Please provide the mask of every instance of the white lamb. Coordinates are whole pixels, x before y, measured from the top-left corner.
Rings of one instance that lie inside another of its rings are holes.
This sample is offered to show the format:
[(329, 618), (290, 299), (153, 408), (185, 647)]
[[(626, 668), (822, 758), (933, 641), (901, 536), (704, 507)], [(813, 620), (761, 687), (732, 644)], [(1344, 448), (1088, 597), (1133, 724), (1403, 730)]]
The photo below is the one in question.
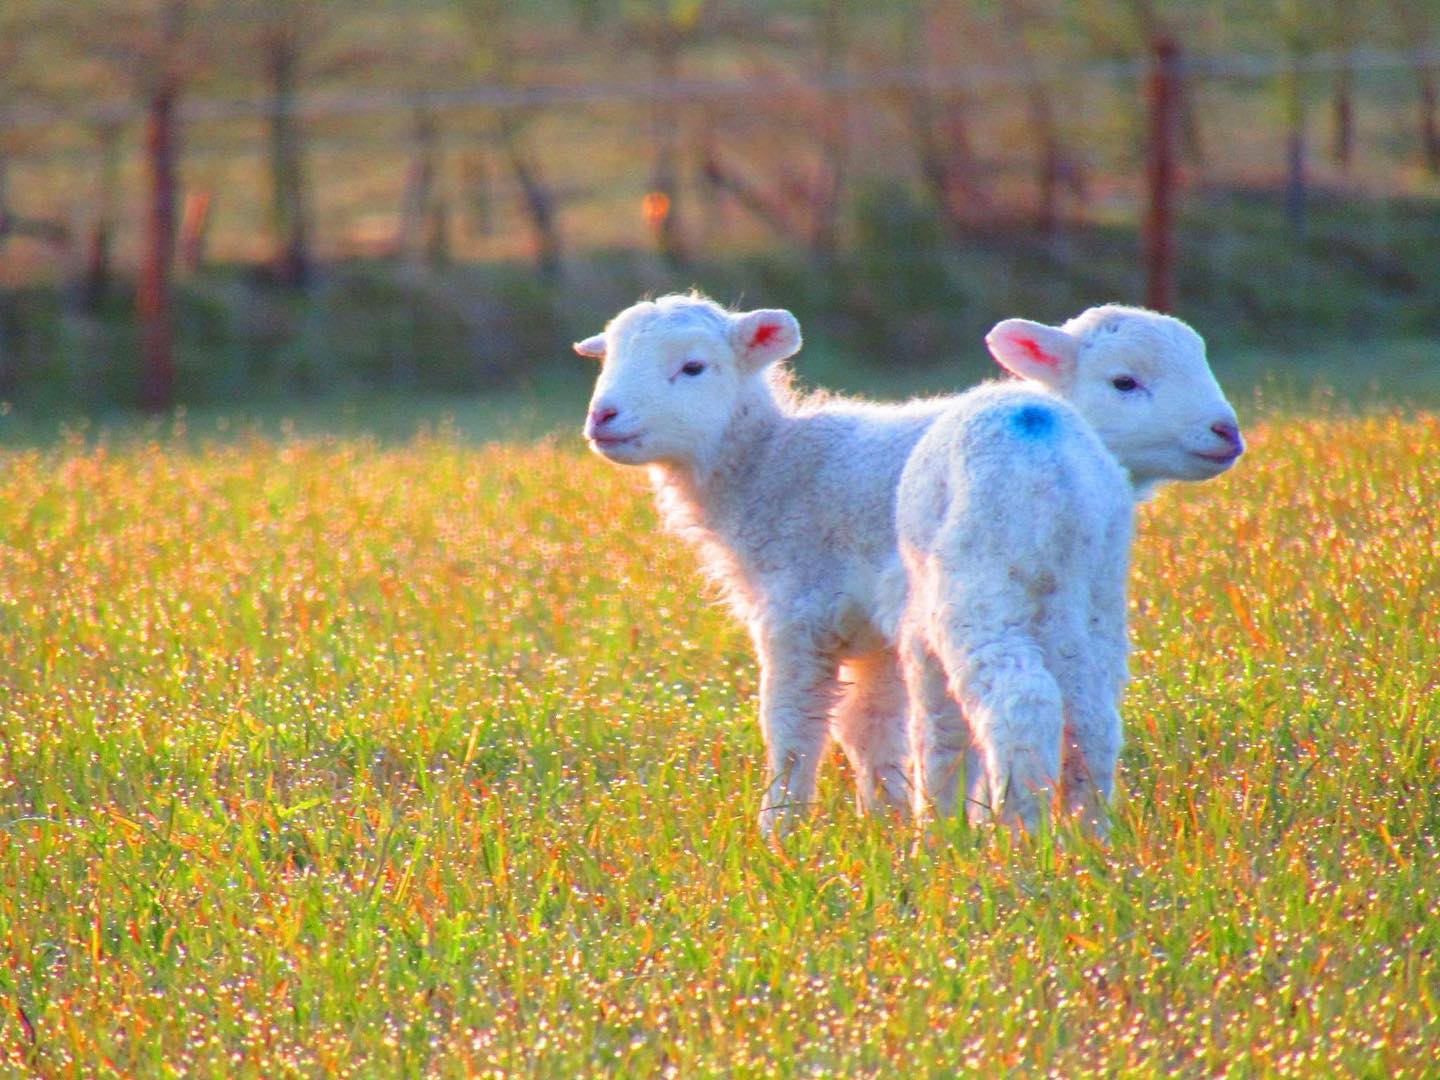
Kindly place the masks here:
[(1058, 784), (1066, 811), (1078, 813), (1088, 830), (1104, 836), (1121, 740), (1119, 701), (1126, 675), (1126, 579), (1135, 499), (1163, 479), (1204, 480), (1226, 471), (1244, 450), (1234, 413), (1209, 369), (1202, 339), (1179, 319), (1113, 305), (1089, 310), (1058, 328), (1021, 320), (1002, 321), (986, 339), (995, 359), (1027, 382), (991, 383), (959, 396), (919, 441), (903, 472), (897, 499), (897, 530), (909, 590), (898, 637), (909, 698), (916, 816), (954, 811), (962, 756), (970, 758), (968, 807), (973, 820), (991, 816), (1033, 829), (1043, 817)]
[(785, 371), (775, 365), (801, 348), (799, 323), (783, 309), (732, 313), (699, 296), (671, 296), (636, 304), (617, 315), (603, 332), (574, 346), (579, 354), (604, 358), (584, 430), (594, 450), (615, 463), (648, 466), (667, 525), (698, 543), (708, 570), (749, 626), (761, 663), (759, 714), (767, 750), (767, 789), (759, 818), (765, 835), (789, 826), (813, 801), (817, 769), (833, 734), (853, 765), (861, 808), (888, 805), (905, 813), (911, 802), (904, 690), (892, 637), (881, 628), (882, 611), (894, 626), (894, 603), (882, 603), (881, 588), (899, 568), (895, 537), (895, 490), (909, 452), (944, 406), (943, 401), (888, 405), (792, 394)]

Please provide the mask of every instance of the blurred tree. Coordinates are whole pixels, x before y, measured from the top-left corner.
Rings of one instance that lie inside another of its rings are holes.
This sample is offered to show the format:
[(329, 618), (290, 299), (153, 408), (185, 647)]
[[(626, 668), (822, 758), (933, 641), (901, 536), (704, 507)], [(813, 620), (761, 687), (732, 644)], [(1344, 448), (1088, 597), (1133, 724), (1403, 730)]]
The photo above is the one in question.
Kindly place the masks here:
[[(538, 266), (547, 277), (557, 277), (562, 267), (563, 248), (556, 201), (525, 138), (525, 129), (533, 111), (512, 105), (500, 105), (495, 112), (495, 134), (505, 161), (520, 191), (522, 202), (531, 226), (533, 248)], [(517, 90), (522, 84), (517, 63), (521, 49), (519, 28), (513, 7), (507, 0), (456, 0), (471, 29), (475, 43), (476, 67), (502, 90)]]
[[(0, 10), (0, 114), (6, 109), (40, 105), (63, 105), (64, 101), (53, 93), (45, 78), (47, 35), (41, 32), (53, 0), (9, 0)], [(10, 199), (10, 163), (35, 142), (41, 129), (33, 124), (18, 123), (14, 125), (0, 125), (0, 248), (12, 235), (25, 235), (62, 245), (68, 241), (69, 231), (61, 222), (22, 214)]]
[(1403, 37), (1403, 46), (1409, 50), (1419, 93), (1419, 121), (1421, 148), (1427, 168), (1432, 174), (1440, 174), (1440, 120), (1436, 117), (1440, 105), (1440, 81), (1435, 60), (1436, 29), (1440, 22), (1440, 4), (1433, 0), (1390, 0)]
[[(20, 60), (24, 44), (23, 32), (27, 25), (21, 21), (23, 5), (7, 5), (0, 9), (0, 110), (13, 106), (17, 98), (17, 75), (22, 69)], [(3, 223), (7, 218), (9, 206), (8, 190), (10, 130), (0, 127), (0, 247), (4, 246), (5, 238)]]
[(99, 168), (86, 245), (80, 295), (83, 306), (91, 312), (98, 310), (109, 292), (114, 232), (118, 211), (121, 170), (121, 139), (124, 127), (118, 113), (107, 112), (94, 119), (91, 124), (99, 159)]
[[(1075, 19), (1075, 31), (1086, 38), (1099, 56), (1148, 62), (1158, 41), (1172, 41), (1185, 50), (1202, 53), (1207, 44), (1202, 34), (1202, 26), (1213, 5), (1207, 0), (1168, 0), (1162, 4), (1154, 0), (1081, 0)], [(1206, 162), (1205, 144), (1188, 78), (1182, 65), (1176, 76), (1179, 93), (1178, 135), (1180, 148), (1193, 164), (1202, 169)]]
[[(966, 6), (953, 0), (910, 0), (901, 20), (899, 51), (903, 70), (911, 75), (900, 96), (907, 129), (924, 184), (952, 239), (960, 239), (973, 222), (990, 217), (991, 201), (981, 181), (981, 173), (970, 135), (968, 96), (953, 77), (964, 68), (958, 46), (968, 35)], [(937, 86), (936, 74), (950, 75), (943, 89)]]
[(1359, 29), (1355, 0), (1334, 0), (1328, 11), (1328, 36), (1333, 44), (1337, 60), (1332, 89), (1332, 159), (1342, 169), (1348, 171), (1353, 161), (1355, 136), (1354, 98), (1355, 64), (1354, 50), (1359, 40)]
[[(6, 6), (0, 13), (0, 111), (15, 104), (16, 74), (20, 69), (19, 62), (22, 50), (20, 5)], [(0, 394), (7, 397), (13, 392), (16, 379), (16, 369), (9, 344), (10, 317), (9, 284), (0, 279)], [(0, 254), (4, 249), (7, 238), (9, 214), (8, 181), (10, 131), (0, 127)]]
[(1292, 228), (1298, 233), (1304, 229), (1306, 217), (1308, 153), (1306, 131), (1306, 64), (1319, 34), (1319, 29), (1305, 0), (1276, 0), (1275, 13), (1278, 34), (1284, 45), (1288, 63), (1281, 81), (1281, 91), (1286, 130), (1286, 151), (1287, 173), (1285, 188), (1286, 214)]
[[(103, 54), (91, 32), (95, 29), (86, 10), (57, 0), (9, 0), (0, 11), (0, 104), (7, 97), (28, 107), (50, 108), (60, 115), (77, 113), (81, 126), (94, 140), (99, 165), (93, 196), (77, 222), (84, 234), (79, 286), (68, 294), (85, 310), (92, 310), (101, 302), (108, 288), (113, 231), (118, 214), (121, 151), (126, 115), (134, 108), (134, 73), (128, 65), (112, 62), (121, 55), (117, 43), (108, 42)], [(38, 221), (19, 216), (5, 195), (5, 173), (9, 154), (26, 141), (20, 132), (0, 132), (0, 245), (7, 233), (19, 232), (42, 236), (68, 248), (72, 241), (70, 230), (56, 221)], [(31, 129), (42, 137), (48, 126)]]
[(661, 255), (668, 261), (677, 265), (685, 260), (686, 248), (681, 229), (679, 147), (682, 134), (681, 112), (678, 91), (683, 51), (701, 32), (709, 0), (619, 0), (618, 12), (624, 27), (622, 46), (638, 46), (649, 53), (652, 89), (651, 128), (653, 163), (645, 209)]
[(175, 249), (178, 154), (177, 107), (183, 84), (182, 49), (190, 0), (163, 0), (145, 41), (137, 71), (146, 103), (146, 145), (150, 186), (146, 224), (146, 240), (137, 298), (142, 337), (142, 402), (146, 408), (157, 411), (167, 407), (173, 399), (175, 365), (173, 353), (172, 274)]
[[(793, 11), (742, 13), (717, 7), (691, 33), (686, 44), (698, 52), (703, 46), (711, 58), (744, 41), (746, 79), (766, 91), (737, 111), (703, 103), (693, 110), (699, 116), (694, 128), (700, 175), (710, 196), (707, 208), (717, 213), (729, 198), (765, 224), (772, 232), (805, 249), (823, 265), (839, 247), (843, 204), (851, 163), (851, 105), (856, 27), (867, 7), (862, 0), (802, 0)], [(743, 151), (726, 155), (719, 151), (722, 131), (728, 141), (745, 142)], [(772, 130), (757, 139), (757, 123)]]
[(812, 0), (816, 24), (817, 72), (821, 87), (821, 120), (820, 127), (821, 161), (814, 191), (810, 244), (813, 252), (822, 258), (832, 257), (838, 245), (839, 220), (850, 156), (849, 95), (845, 82), (849, 75), (849, 51), (857, 0)]
[(268, 105), (271, 227), (277, 244), (272, 266), (277, 282), (302, 288), (311, 276), (310, 227), (304, 145), (297, 114), (297, 97), (307, 58), (325, 34), (334, 15), (334, 0), (252, 0), (253, 37), (263, 66)]
[(1037, 183), (1039, 194), (1037, 225), (1042, 233), (1052, 234), (1058, 225), (1060, 188), (1063, 183), (1074, 195), (1084, 197), (1085, 179), (1083, 164), (1064, 138), (1050, 89), (1037, 64), (1032, 38), (1045, 29), (1046, 14), (1035, 9), (1028, 0), (1000, 0), (1001, 19), (1013, 46), (1015, 59), (1024, 84), (1031, 124), (1037, 150)]
[[(141, 403), (150, 410), (167, 408), (173, 397), (174, 383), (172, 279), (175, 250), (180, 146), (179, 105), (184, 88), (207, 61), (205, 36), (192, 32), (211, 12), (212, 0), (92, 0), (84, 4), (51, 3), (46, 22), (65, 53), (48, 57), (58, 70), (54, 78), (68, 96), (86, 101), (91, 118), (101, 120), (101, 141), (112, 136), (103, 123), (103, 103), (119, 104), (115, 90), (141, 104), (146, 187), (141, 264), (136, 298), (141, 340)], [(108, 221), (102, 212), (92, 255), (103, 264), (108, 252)], [(102, 164), (102, 191), (110, 190), (109, 164)]]
[(437, 264), (448, 260), (448, 209), (438, 187), (441, 170), (441, 142), (439, 125), (434, 112), (419, 100), (415, 107), (412, 128), (414, 155), (408, 177), (402, 207), (399, 250), (415, 267), (424, 263)]

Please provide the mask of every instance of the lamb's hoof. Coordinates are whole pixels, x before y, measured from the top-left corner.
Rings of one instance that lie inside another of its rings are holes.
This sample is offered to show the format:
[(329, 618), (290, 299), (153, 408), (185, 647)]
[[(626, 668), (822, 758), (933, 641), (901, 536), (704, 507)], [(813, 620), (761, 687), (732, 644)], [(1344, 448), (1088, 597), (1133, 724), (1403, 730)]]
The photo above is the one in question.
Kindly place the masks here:
[(1096, 813), (1084, 815), (1081, 820), (1081, 832), (1090, 841), (1103, 848), (1108, 848), (1110, 844), (1112, 826), (1109, 813), (1103, 810)]
[(759, 829), (762, 839), (772, 843), (780, 842), (794, 827), (794, 815), (788, 808), (783, 807), (767, 807), (762, 809), (759, 816)]
[(942, 837), (938, 829), (931, 823), (920, 821), (913, 830), (913, 839), (910, 850), (911, 857), (917, 858), (927, 854), (934, 854), (943, 849)]
[(908, 812), (914, 801), (915, 794), (913, 785), (911, 768), (907, 765), (893, 764), (874, 768), (871, 785), (861, 785), (870, 787), (868, 795), (871, 802)]
[(1111, 811), (1108, 799), (1096, 788), (1088, 785), (1082, 787), (1073, 786), (1066, 791), (1065, 803), (1067, 815), (1078, 824), (1080, 835), (1102, 847), (1108, 847), (1112, 825)]

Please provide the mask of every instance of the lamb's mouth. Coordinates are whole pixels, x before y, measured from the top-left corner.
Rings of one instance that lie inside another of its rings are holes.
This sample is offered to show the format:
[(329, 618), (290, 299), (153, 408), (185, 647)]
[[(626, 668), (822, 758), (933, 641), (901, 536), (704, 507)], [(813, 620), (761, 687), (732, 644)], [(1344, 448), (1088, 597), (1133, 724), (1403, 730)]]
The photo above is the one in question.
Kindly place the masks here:
[(593, 445), (600, 449), (610, 449), (635, 442), (641, 437), (639, 433), (620, 436), (595, 434), (590, 437)]
[(1233, 464), (1241, 455), (1242, 451), (1235, 449), (1231, 449), (1214, 454), (1195, 451), (1189, 451), (1193, 456), (1213, 464), (1227, 467)]

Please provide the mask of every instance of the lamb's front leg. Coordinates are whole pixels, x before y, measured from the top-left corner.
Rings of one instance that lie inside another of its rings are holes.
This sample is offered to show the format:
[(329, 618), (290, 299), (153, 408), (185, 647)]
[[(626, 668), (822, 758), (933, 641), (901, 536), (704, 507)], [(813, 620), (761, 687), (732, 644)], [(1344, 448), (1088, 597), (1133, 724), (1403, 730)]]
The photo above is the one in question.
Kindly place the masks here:
[(843, 695), (835, 712), (835, 733), (855, 773), (859, 808), (864, 813), (883, 807), (908, 815), (912, 799), (906, 719), (906, 693), (895, 650), (886, 649), (857, 658), (847, 659), (841, 668)]
[(834, 658), (822, 654), (800, 633), (777, 631), (759, 638), (761, 667), (760, 718), (767, 753), (767, 784), (760, 817), (760, 829), (764, 836), (783, 835), (808, 812), (814, 800), (817, 772), (829, 741), (829, 717), (838, 689), (837, 665)]

